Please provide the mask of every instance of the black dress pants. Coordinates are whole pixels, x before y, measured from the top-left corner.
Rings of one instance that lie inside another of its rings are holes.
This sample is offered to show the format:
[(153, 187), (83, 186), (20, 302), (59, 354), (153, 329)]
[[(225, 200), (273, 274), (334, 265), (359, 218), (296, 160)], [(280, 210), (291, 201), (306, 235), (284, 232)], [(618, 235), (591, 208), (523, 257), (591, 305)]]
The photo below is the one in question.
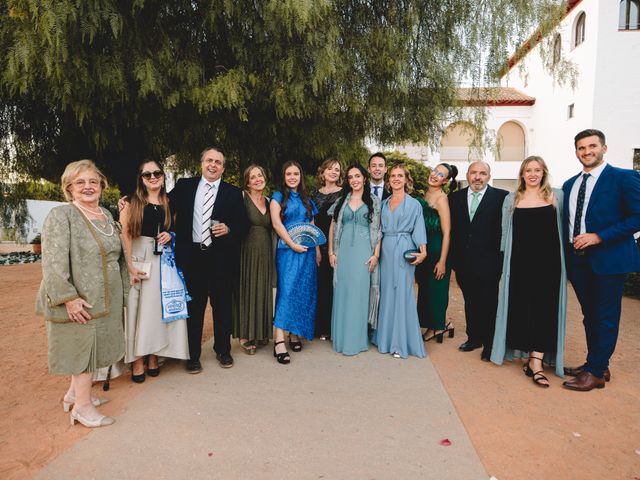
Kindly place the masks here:
[(191, 248), (188, 262), (182, 267), (188, 291), (192, 299), (188, 304), (189, 317), (187, 321), (190, 361), (200, 360), (204, 315), (208, 299), (213, 309), (214, 351), (219, 354), (229, 354), (231, 349), (230, 339), (232, 322), (231, 317), (231, 296), (233, 281), (221, 267), (217, 269), (211, 260), (211, 251), (201, 249), (199, 244), (194, 243)]
[(489, 275), (478, 272), (460, 270), (456, 272), (456, 279), (462, 291), (465, 305), (466, 331), (469, 342), (479, 345), (483, 345), (488, 351), (492, 348), (498, 299), (499, 283), (499, 277), (493, 274)]

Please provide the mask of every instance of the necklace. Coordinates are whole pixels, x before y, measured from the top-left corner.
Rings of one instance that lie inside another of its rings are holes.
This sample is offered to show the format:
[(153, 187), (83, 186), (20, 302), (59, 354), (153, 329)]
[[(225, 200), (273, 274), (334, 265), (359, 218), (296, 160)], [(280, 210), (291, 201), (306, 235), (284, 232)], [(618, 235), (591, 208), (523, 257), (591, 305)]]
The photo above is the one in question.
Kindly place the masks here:
[(78, 202), (74, 201), (73, 204), (82, 210), (82, 211), (91, 213), (92, 214), (98, 216), (105, 216), (104, 212), (98, 206), (99, 210), (100, 211), (96, 212), (83, 206)]
[[(79, 207), (81, 214), (88, 220), (90, 224), (96, 231), (105, 236), (110, 237), (114, 235), (115, 229), (112, 223), (107, 221), (107, 225), (111, 227), (110, 233), (106, 233), (106, 225), (104, 230), (97, 225), (89, 218), (85, 212), (85, 210), (95, 215), (99, 215), (99, 214), (83, 207), (75, 202), (72, 203), (76, 206)], [(100, 214), (106, 219), (106, 216), (102, 210), (100, 210)]]

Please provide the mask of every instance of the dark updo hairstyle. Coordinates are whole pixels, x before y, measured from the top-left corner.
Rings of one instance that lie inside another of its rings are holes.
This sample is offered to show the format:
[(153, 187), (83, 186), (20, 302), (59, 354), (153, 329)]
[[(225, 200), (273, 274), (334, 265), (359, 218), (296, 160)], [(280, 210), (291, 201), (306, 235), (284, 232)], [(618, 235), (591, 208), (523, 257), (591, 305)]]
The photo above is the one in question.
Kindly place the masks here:
[(343, 206), (348, 194), (352, 192), (352, 189), (348, 181), (349, 170), (356, 169), (362, 174), (364, 180), (363, 185), (362, 199), (368, 208), (367, 219), (370, 224), (371, 222), (374, 209), (373, 206), (373, 200), (371, 196), (371, 190), (369, 182), (369, 175), (367, 170), (361, 164), (351, 164), (346, 170), (345, 181), (332, 218), (337, 222), (338, 220), (338, 216)]
[(457, 166), (446, 163), (441, 163), (436, 166), (442, 166), (446, 169), (448, 173), (449, 187), (449, 192), (455, 192), (458, 188), (458, 183), (456, 179), (458, 172)]

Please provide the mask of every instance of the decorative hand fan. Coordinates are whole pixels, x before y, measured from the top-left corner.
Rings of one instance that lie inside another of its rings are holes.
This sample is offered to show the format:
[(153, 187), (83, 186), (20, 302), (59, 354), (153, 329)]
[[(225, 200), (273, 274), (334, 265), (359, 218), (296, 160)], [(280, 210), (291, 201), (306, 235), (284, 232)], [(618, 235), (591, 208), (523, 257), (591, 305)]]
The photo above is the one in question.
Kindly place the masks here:
[[(315, 226), (309, 223), (296, 223), (288, 227), (287, 231), (293, 242), (300, 245), (308, 247), (314, 247), (322, 245), (326, 243), (326, 238), (323, 232)], [(281, 240), (278, 245), (282, 248), (289, 248)]]

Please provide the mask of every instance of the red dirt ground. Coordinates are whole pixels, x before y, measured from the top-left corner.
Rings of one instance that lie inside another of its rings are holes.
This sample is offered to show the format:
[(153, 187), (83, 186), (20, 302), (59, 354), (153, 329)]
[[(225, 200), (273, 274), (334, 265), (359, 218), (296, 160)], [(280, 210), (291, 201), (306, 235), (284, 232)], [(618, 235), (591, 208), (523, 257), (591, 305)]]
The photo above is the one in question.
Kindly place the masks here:
[[(445, 339), (444, 344), (427, 343), (429, 354), (488, 472), (500, 480), (538, 478), (543, 479), (640, 479), (640, 455), (634, 452), (640, 448), (640, 380), (637, 369), (640, 362), (640, 300), (624, 299), (620, 339), (611, 366), (613, 379), (605, 389), (586, 393), (571, 392), (563, 389), (559, 378), (549, 375), (552, 386), (546, 390), (538, 388), (521, 372), (520, 364), (506, 364), (500, 367), (479, 361), (479, 351), (461, 353), (456, 348), (465, 338), (461, 295), (453, 282), (449, 314), (456, 327), (456, 339)], [(68, 378), (47, 375), (46, 338), (43, 320), (33, 313), (34, 300), (40, 280), (40, 264), (0, 266), (0, 298), (2, 302), (2, 319), (0, 323), (0, 346), (5, 366), (0, 375), (0, 479), (30, 478), (45, 465), (88, 433), (89, 429), (70, 427), (62, 415), (60, 400), (67, 387)], [(580, 364), (585, 355), (584, 337), (577, 304), (572, 294), (570, 302), (565, 360), (568, 365)], [(117, 416), (127, 408), (127, 403), (147, 385), (132, 384), (126, 375), (112, 381), (111, 402), (103, 407), (104, 413)], [(425, 406), (423, 415), (438, 416)], [(210, 322), (205, 336), (211, 336)]]

